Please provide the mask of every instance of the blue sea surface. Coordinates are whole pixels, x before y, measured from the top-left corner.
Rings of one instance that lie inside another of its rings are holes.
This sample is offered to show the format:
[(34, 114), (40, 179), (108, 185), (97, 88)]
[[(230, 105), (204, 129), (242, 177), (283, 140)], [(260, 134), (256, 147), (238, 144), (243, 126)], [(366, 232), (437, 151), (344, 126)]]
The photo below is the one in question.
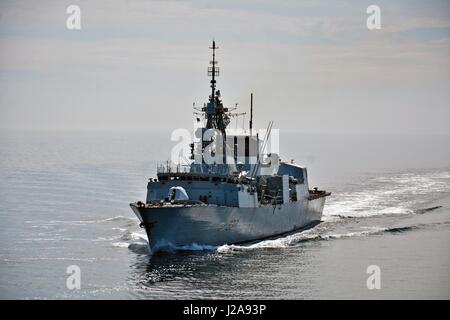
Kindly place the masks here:
[[(279, 238), (239, 246), (226, 244), (216, 247), (200, 243), (150, 256), (145, 235), (129, 206), (130, 202), (145, 199), (147, 178), (156, 176), (156, 164), (168, 160), (173, 143), (168, 132), (64, 132), (0, 131), (0, 299), (200, 299), (384, 299), (450, 299), (450, 137), (446, 135), (320, 135), (281, 132), (281, 157), (308, 167), (310, 185), (332, 192), (326, 203), (322, 222), (314, 228)], [(77, 265), (81, 272), (81, 288), (72, 290), (67, 287), (67, 267)], [(381, 273), (381, 288), (369, 290), (367, 286), (367, 267), (377, 265)]]

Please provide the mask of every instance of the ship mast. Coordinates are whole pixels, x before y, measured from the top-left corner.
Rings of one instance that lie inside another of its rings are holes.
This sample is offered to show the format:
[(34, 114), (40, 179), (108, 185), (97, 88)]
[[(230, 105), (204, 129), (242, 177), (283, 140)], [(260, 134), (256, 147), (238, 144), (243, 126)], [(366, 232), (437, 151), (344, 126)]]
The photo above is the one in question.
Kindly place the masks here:
[(228, 108), (224, 107), (221, 97), (220, 90), (216, 90), (216, 77), (219, 76), (219, 68), (217, 65), (218, 63), (215, 58), (215, 50), (219, 48), (216, 45), (214, 39), (211, 47), (209, 48), (212, 49), (212, 59), (208, 68), (208, 76), (211, 76), (211, 94), (209, 98), (209, 102), (203, 110), (201, 110), (205, 112), (205, 118), (207, 119), (206, 128), (209, 129), (217, 129), (221, 131), (225, 137), (225, 130), (228, 125), (230, 121), (229, 116), (229, 112)]
[[(202, 128), (202, 136), (205, 131), (209, 129), (215, 129), (221, 132), (223, 139), (223, 143), (222, 150), (224, 150), (223, 155), (224, 156), (223, 163), (226, 163), (226, 129), (230, 122), (230, 118), (244, 115), (247, 113), (237, 113), (231, 112), (237, 108), (231, 109), (224, 106), (221, 95), (220, 90), (216, 90), (216, 79), (219, 75), (219, 71), (218, 62), (215, 56), (215, 52), (218, 47), (213, 39), (212, 46), (208, 47), (212, 50), (212, 59), (209, 63), (208, 70), (208, 76), (212, 78), (210, 81), (211, 93), (208, 101), (201, 110), (194, 107), (195, 110), (203, 112), (203, 116), (206, 120), (206, 124), (204, 128)], [(210, 143), (210, 141), (202, 139), (201, 146), (202, 152)], [(198, 114), (195, 111), (194, 114)]]
[(219, 68), (216, 69), (216, 65), (217, 63), (215, 60), (215, 50), (219, 48), (215, 46), (215, 42), (213, 39), (213, 42), (212, 47), (209, 48), (213, 50), (212, 57), (212, 61), (210, 61), (210, 64), (213, 66), (208, 68), (208, 75), (212, 76), (212, 78), (210, 82), (212, 91), (210, 101), (214, 101), (215, 96), (216, 80), (215, 81), (216, 71), (218, 76), (219, 70)]

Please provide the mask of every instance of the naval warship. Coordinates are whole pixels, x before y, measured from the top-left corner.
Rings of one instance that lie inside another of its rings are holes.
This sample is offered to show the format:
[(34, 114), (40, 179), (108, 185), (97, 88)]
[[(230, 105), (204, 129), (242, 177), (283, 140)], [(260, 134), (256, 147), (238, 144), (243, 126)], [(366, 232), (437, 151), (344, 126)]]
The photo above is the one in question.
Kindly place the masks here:
[(253, 115), (253, 93), (251, 96), (249, 129), (239, 131), (227, 129), (232, 117), (240, 115), (232, 111), (238, 108), (227, 108), (222, 101), (220, 91), (216, 89), (216, 77), (220, 74), (216, 56), (216, 42), (212, 42), (212, 59), (208, 68), (211, 91), (208, 101), (202, 108), (196, 108), (198, 126), (196, 134), (199, 138), (189, 145), (190, 154), (187, 164), (174, 166), (170, 161), (157, 166), (157, 178), (150, 178), (147, 187), (146, 202), (140, 201), (129, 204), (140, 221), (140, 225), (147, 233), (151, 253), (170, 248), (193, 245), (214, 245), (248, 243), (268, 238), (272, 238), (311, 227), (320, 222), (326, 198), (331, 193), (315, 188), (309, 190), (307, 168), (293, 163), (281, 161), (277, 153), (265, 151), (274, 122), (269, 123), (263, 138), (252, 129)]

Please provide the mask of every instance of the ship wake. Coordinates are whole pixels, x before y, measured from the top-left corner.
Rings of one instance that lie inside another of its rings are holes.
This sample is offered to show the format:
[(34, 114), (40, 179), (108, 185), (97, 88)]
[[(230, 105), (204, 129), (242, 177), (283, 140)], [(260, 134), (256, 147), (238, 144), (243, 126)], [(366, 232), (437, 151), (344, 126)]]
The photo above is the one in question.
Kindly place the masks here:
[[(265, 240), (238, 245), (234, 244), (226, 244), (218, 246), (194, 243), (189, 245), (177, 246), (167, 242), (159, 245), (158, 250), (162, 252), (170, 253), (183, 251), (188, 252), (204, 251), (215, 252), (221, 254), (266, 249), (281, 249), (298, 246), (311, 244), (323, 241), (329, 241), (349, 238), (373, 236), (380, 236), (384, 234), (399, 234), (443, 224), (450, 224), (450, 222), (440, 222), (425, 224), (410, 225), (390, 227), (361, 227), (360, 230), (356, 230), (345, 232), (327, 232), (326, 229), (332, 229), (332, 227), (325, 222), (320, 225), (309, 230), (303, 231), (278, 238)], [(123, 241), (111, 243), (114, 246), (120, 248), (126, 248), (138, 254), (147, 254), (151, 253), (145, 233), (135, 232), (126, 232), (122, 238)]]

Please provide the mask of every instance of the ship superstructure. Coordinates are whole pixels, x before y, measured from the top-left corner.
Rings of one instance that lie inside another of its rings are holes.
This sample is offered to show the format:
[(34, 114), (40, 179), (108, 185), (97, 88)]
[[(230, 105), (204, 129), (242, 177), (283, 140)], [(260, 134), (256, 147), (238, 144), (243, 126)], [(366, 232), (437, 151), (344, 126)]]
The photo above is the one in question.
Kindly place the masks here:
[(130, 205), (148, 234), (150, 249), (154, 252), (168, 246), (173, 247), (195, 244), (219, 245), (254, 241), (287, 233), (316, 224), (320, 221), (326, 197), (331, 193), (315, 189), (309, 190), (307, 168), (294, 164), (280, 161), (278, 154), (267, 150), (272, 129), (273, 121), (260, 133), (253, 129), (253, 94), (251, 98), (251, 112), (248, 130), (231, 130), (227, 128), (232, 117), (239, 116), (235, 108), (228, 108), (224, 106), (216, 79), (219, 74), (219, 69), (216, 57), (216, 45), (214, 40), (211, 47), (213, 57), (208, 68), (211, 91), (208, 101), (202, 108), (195, 108), (194, 113), (198, 116), (197, 121), (203, 125), (197, 128), (194, 141), (190, 146), (190, 162), (186, 165), (167, 163), (157, 167), (157, 179), (148, 179), (146, 202), (138, 201)]

